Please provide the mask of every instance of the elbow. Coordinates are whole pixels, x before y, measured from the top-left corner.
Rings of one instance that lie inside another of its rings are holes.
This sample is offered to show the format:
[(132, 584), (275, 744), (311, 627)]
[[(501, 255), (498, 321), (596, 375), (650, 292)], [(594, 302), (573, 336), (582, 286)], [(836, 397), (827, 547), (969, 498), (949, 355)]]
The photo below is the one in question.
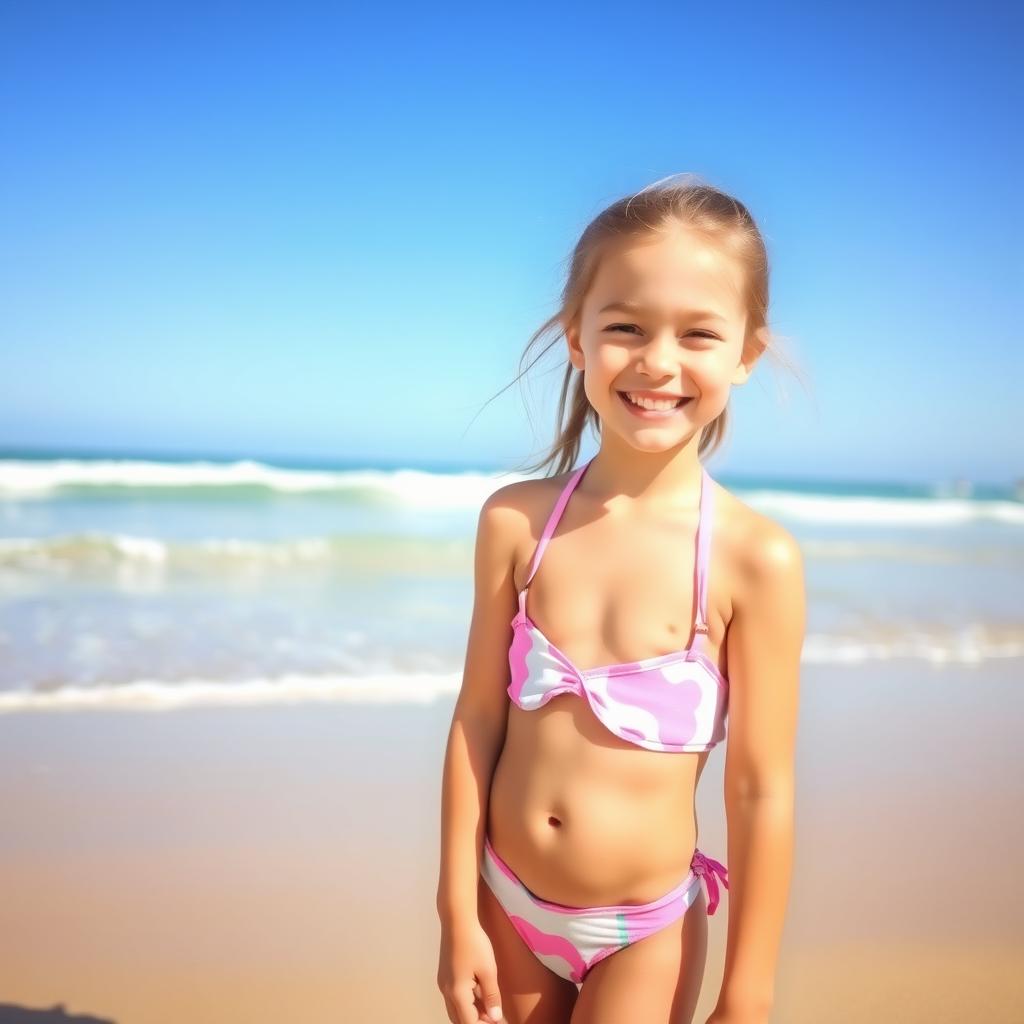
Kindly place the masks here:
[(725, 785), (725, 805), (769, 801), (783, 805), (792, 805), (795, 798), (795, 780), (792, 773), (767, 775), (759, 774), (744, 774), (731, 779), (727, 777)]

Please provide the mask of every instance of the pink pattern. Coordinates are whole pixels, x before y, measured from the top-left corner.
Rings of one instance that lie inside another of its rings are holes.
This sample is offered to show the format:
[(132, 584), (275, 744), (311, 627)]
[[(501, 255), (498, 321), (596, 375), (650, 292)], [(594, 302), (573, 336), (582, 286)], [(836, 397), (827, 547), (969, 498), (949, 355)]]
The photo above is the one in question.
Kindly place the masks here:
[[(536, 710), (558, 695), (572, 694), (587, 700), (595, 716), (615, 735), (645, 748), (658, 751), (707, 751), (724, 738), (730, 683), (707, 651), (707, 598), (713, 488), (707, 471), (701, 467), (701, 492), (695, 562), (696, 602), (693, 643), (685, 649), (632, 662), (581, 669), (551, 641), (526, 613), (526, 593), (573, 490), (589, 466), (589, 462), (573, 473), (554, 506), (537, 545), (526, 584), (519, 594), (519, 611), (512, 621), (513, 634), (508, 653), (510, 680), (507, 690), (510, 700), (523, 710)], [(526, 887), (485, 838), (481, 873), (523, 941), (551, 970), (579, 984), (594, 965), (629, 944), (650, 936), (680, 918), (698, 896), (701, 878), (708, 892), (708, 916), (714, 913), (719, 903), (719, 881), (729, 889), (726, 866), (695, 849), (686, 878), (658, 899), (642, 905), (570, 907), (541, 899)]]
[(508, 917), (526, 944), (534, 953), (560, 957), (566, 962), (570, 972), (570, 979), (578, 983), (582, 981), (589, 967), (573, 944), (563, 937), (544, 932), (523, 918), (513, 914)]
[(701, 494), (695, 566), (697, 600), (693, 642), (688, 648), (632, 662), (581, 669), (534, 624), (526, 610), (526, 592), (573, 490), (589, 466), (589, 462), (575, 472), (562, 491), (544, 529), (533, 558), (529, 578), (519, 596), (519, 611), (512, 621), (513, 636), (508, 653), (510, 671), (509, 698), (522, 710), (536, 710), (560, 694), (574, 694), (587, 700), (597, 718), (615, 735), (650, 750), (677, 752), (709, 750), (724, 738), (728, 703), (728, 681), (706, 650), (698, 649), (707, 639), (707, 587), (713, 488), (707, 471), (701, 467)]
[(709, 916), (714, 914), (719, 902), (719, 893), (718, 882), (719, 878), (727, 890), (729, 889), (727, 870), (724, 864), (696, 850), (691, 862), (694, 872), (703, 878), (708, 892), (709, 901), (707, 911)]
[(661, 897), (648, 903), (590, 907), (570, 907), (542, 899), (530, 891), (485, 837), (481, 874), (524, 942), (545, 965), (564, 978), (581, 983), (595, 964), (628, 945), (655, 933), (679, 919), (697, 899), (701, 877), (709, 891), (708, 914), (713, 914), (720, 900), (716, 874), (728, 889), (727, 873), (724, 865), (696, 849), (691, 860), (691, 867), (684, 879)]

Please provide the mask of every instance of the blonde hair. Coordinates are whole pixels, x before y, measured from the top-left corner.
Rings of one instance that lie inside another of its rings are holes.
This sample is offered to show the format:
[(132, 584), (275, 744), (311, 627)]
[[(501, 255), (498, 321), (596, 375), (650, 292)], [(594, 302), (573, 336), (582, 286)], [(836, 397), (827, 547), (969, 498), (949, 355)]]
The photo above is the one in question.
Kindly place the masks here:
[[(753, 347), (791, 365), (777, 353), (780, 337), (767, 328), (769, 296), (769, 267), (765, 241), (747, 208), (739, 200), (687, 173), (659, 180), (635, 193), (616, 200), (593, 218), (582, 233), (572, 253), (558, 311), (536, 329), (520, 357), (519, 374), (507, 387), (516, 382), (564, 335), (564, 326), (576, 322), (604, 252), (612, 244), (679, 226), (699, 234), (701, 238), (731, 256), (743, 270), (742, 302), (748, 312), (744, 348)], [(566, 361), (556, 417), (557, 437), (541, 460), (520, 468), (527, 473), (554, 466), (553, 476), (572, 468), (578, 459), (583, 435), (588, 423), (599, 437), (600, 418), (585, 395), (583, 373)], [(702, 429), (697, 455), (711, 454), (723, 444), (729, 422), (728, 407)], [(551, 340), (524, 369), (530, 351), (545, 335), (555, 332)]]

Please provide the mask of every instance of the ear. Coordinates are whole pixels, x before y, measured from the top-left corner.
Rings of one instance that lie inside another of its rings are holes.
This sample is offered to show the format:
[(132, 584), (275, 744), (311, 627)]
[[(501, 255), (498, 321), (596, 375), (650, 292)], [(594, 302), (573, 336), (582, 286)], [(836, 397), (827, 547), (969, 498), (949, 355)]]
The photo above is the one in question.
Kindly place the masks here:
[(583, 352), (579, 342), (580, 334), (577, 322), (567, 323), (563, 322), (563, 331), (567, 344), (569, 360), (575, 369), (583, 371), (585, 363)]
[(769, 336), (769, 331), (766, 326), (756, 330), (753, 336), (744, 346), (740, 361), (733, 372), (730, 384), (737, 385), (742, 385), (748, 380), (758, 360), (767, 348)]

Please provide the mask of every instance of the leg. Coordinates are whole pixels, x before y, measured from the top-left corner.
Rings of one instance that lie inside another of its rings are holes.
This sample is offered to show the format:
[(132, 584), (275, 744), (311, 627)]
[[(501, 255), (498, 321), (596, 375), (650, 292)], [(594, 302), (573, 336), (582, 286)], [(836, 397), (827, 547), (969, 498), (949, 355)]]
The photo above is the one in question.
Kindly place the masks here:
[(498, 982), (506, 1024), (568, 1024), (578, 993), (576, 984), (561, 977), (541, 963), (516, 931), (495, 895), (481, 877), (478, 886), (478, 911), (481, 924), (491, 939), (497, 963)]
[(686, 912), (674, 922), (620, 950), (595, 964), (586, 975), (569, 1024), (619, 1024), (623, 1021), (642, 1021), (646, 1024), (691, 1024), (701, 988), (707, 953), (707, 904), (703, 890), (697, 896)]

